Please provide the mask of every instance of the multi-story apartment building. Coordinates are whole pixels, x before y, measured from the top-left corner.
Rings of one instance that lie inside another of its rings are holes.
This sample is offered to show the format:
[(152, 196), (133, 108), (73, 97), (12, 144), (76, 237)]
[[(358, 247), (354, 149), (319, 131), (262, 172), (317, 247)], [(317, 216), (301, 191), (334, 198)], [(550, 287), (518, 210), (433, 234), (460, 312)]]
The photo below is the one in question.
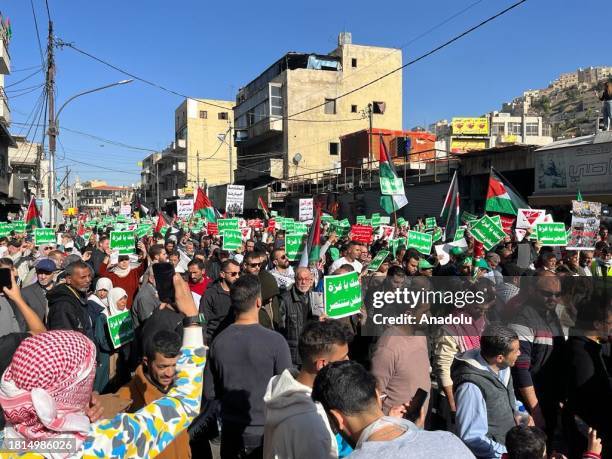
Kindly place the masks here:
[(132, 202), (133, 189), (129, 187), (115, 186), (108, 186), (105, 181), (93, 180), (89, 182), (83, 182), (82, 187), (78, 195), (78, 207), (80, 212), (92, 212), (95, 214), (106, 214), (110, 212), (118, 212), (121, 205), (126, 205)]
[(234, 102), (230, 101), (206, 99), (190, 99), (185, 100), (175, 111), (175, 150), (178, 155), (183, 148), (185, 157), (185, 171), (186, 176), (185, 193), (191, 195), (198, 185), (217, 185), (231, 182), (230, 172), (232, 167), (236, 165), (236, 154), (231, 135)]
[[(7, 97), (4, 88), (4, 80), (6, 75), (10, 74), (11, 62), (9, 53), (10, 33), (9, 27), (6, 22), (0, 20), (0, 204), (4, 205), (8, 204), (9, 190), (9, 172), (8, 151), (9, 147), (15, 147), (16, 145), (9, 131), (10, 119), (10, 111)], [(0, 218), (4, 219), (7, 209), (2, 209), (0, 205)]]
[(369, 113), (371, 109), (372, 127), (396, 130), (402, 129), (402, 73), (398, 72), (345, 97), (338, 97), (402, 66), (402, 50), (353, 44), (350, 32), (339, 35), (338, 48), (327, 54), (301, 53), (288, 53), (268, 67), (263, 73), (239, 90), (234, 111), (238, 160), (236, 170), (236, 181), (251, 186), (267, 183), (272, 179), (304, 174), (319, 170), (337, 169), (340, 158), (340, 137), (369, 127)]
[(27, 205), (32, 196), (42, 199), (48, 198), (49, 181), (48, 180), (48, 160), (43, 159), (43, 154), (42, 147), (40, 143), (29, 142), (24, 136), (14, 136), (16, 147), (9, 147), (8, 154), (9, 165), (11, 170), (9, 182), (9, 195), (15, 204)]

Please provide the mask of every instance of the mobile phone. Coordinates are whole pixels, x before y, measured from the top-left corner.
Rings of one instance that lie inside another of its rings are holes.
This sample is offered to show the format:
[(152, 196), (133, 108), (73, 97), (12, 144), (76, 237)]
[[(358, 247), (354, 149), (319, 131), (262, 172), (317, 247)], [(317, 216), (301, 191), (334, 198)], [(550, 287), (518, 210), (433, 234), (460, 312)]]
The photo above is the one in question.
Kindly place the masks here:
[(11, 269), (9, 268), (0, 268), (0, 293), (3, 292), (3, 287), (11, 288), (12, 286), (12, 282)]
[(415, 394), (411, 400), (409, 406), (404, 414), (404, 418), (410, 421), (414, 422), (419, 418), (421, 410), (428, 396), (428, 392), (421, 388), (418, 388)]
[(156, 288), (160, 302), (174, 304), (175, 300), (175, 293), (173, 281), (173, 277), (175, 273), (174, 266), (170, 263), (164, 262), (162, 263), (157, 263), (153, 264), (153, 272), (155, 280)]

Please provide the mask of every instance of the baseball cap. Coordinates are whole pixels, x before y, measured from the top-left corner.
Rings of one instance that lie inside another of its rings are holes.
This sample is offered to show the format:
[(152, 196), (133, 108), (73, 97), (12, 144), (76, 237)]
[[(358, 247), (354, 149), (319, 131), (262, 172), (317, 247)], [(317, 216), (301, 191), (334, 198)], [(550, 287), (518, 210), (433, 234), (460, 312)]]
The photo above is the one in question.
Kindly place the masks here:
[(462, 262), (461, 264), (464, 266), (471, 266), (473, 263), (473, 258), (471, 256), (467, 256)]
[(491, 269), (487, 262), (483, 259), (478, 259), (475, 263), (474, 267), (485, 269), (489, 271), (491, 270)]
[(42, 259), (38, 261), (35, 267), (36, 271), (42, 271), (51, 273), (56, 271), (57, 269), (55, 262), (50, 259), (46, 258), (47, 259)]
[(452, 247), (450, 250), (450, 254), (454, 256), (459, 256), (463, 254), (463, 250), (459, 247)]

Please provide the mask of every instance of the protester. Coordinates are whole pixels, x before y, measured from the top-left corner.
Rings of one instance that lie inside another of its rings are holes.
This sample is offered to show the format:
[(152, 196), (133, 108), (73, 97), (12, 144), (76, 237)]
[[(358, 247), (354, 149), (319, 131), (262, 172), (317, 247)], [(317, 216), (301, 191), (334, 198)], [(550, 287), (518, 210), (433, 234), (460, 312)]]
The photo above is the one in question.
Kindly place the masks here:
[(319, 370), (329, 363), (348, 359), (348, 345), (352, 337), (350, 331), (338, 321), (332, 320), (307, 323), (299, 339), (298, 350), (302, 364), (301, 369), (286, 369), (281, 374), (271, 378), (264, 395), (265, 409), (264, 444), (263, 458), (315, 457), (320, 458), (338, 458), (342, 450), (332, 430), (324, 410), (320, 403), (314, 402), (311, 397), (312, 385)]
[(91, 320), (94, 325), (98, 316), (108, 309), (108, 295), (113, 287), (112, 282), (107, 278), (100, 278), (96, 281), (94, 292), (88, 296), (88, 302), (87, 309)]
[(298, 340), (304, 328), (309, 320), (319, 320), (313, 315), (312, 308), (314, 301), (312, 297), (314, 284), (312, 273), (308, 268), (301, 267), (296, 269), (296, 279), (295, 283), (291, 289), (283, 293), (280, 298), (279, 315), (279, 331), (286, 339), (289, 347), (293, 364), (297, 367), (302, 363), (298, 352)]
[(112, 341), (108, 324), (108, 319), (125, 311), (127, 306), (127, 294), (124, 289), (116, 287), (109, 291), (107, 299), (107, 305), (97, 319), (94, 325), (94, 331), (95, 341), (98, 351), (98, 364), (95, 377), (94, 388), (97, 392), (102, 393), (111, 392), (115, 390), (123, 384), (129, 379), (129, 346), (125, 345), (117, 346)]
[(277, 282), (278, 287), (281, 292), (291, 289), (291, 288), (295, 282), (295, 273), (292, 267), (284, 249), (275, 249), (272, 253), (272, 263), (274, 267), (269, 272), (273, 275)]
[(213, 283), (206, 291), (202, 297), (199, 306), (200, 313), (204, 314), (205, 322), (205, 343), (210, 346), (213, 339), (230, 323), (233, 317), (229, 317), (231, 304), (230, 291), (231, 286), (237, 281), (240, 276), (240, 267), (238, 263), (233, 260), (226, 260), (222, 265), (220, 276), (219, 280)]
[(118, 255), (118, 264), (114, 267), (110, 265), (110, 257), (105, 258), (100, 268), (99, 272), (101, 276), (109, 278), (115, 287), (121, 287), (128, 293), (128, 300), (127, 307), (130, 309), (137, 291), (140, 284), (140, 279), (144, 272), (147, 266), (147, 261), (144, 254), (146, 253), (145, 247), (143, 243), (139, 241), (138, 248), (141, 252), (140, 257), (140, 265), (136, 268), (130, 268), (130, 255)]
[(563, 399), (562, 388), (558, 383), (563, 376), (561, 359), (564, 345), (564, 337), (561, 325), (555, 311), (561, 292), (559, 279), (551, 271), (545, 270), (533, 279), (534, 287), (531, 294), (520, 311), (512, 320), (511, 326), (520, 338), (520, 355), (516, 364), (512, 370), (515, 385), (523, 402), (534, 419), (536, 425), (546, 431), (550, 439), (555, 430), (559, 400)]
[(235, 281), (231, 288), (232, 307), (237, 314), (234, 323), (221, 332), (211, 344), (209, 352), (209, 362), (206, 368), (205, 378), (207, 382), (205, 389), (205, 398), (220, 400), (222, 425), (221, 440), (221, 458), (248, 457), (262, 457), (264, 425), (265, 418), (263, 397), (269, 380), (272, 376), (280, 374), (286, 369), (291, 368), (291, 359), (288, 345), (281, 335), (259, 325), (259, 311), (262, 306), (261, 287), (256, 275), (246, 274)]
[(24, 299), (38, 315), (42, 321), (45, 321), (48, 313), (48, 301), (46, 295), (54, 287), (53, 274), (56, 270), (55, 263), (48, 259), (41, 259), (35, 264), (36, 282), (24, 288), (22, 292)]
[[(195, 416), (200, 402), (205, 354), (202, 344), (202, 334), (196, 321), (190, 321), (183, 337), (183, 346), (177, 367), (176, 386), (165, 396), (133, 414), (120, 413), (112, 418), (91, 422), (100, 416), (99, 410), (89, 410), (92, 399), (92, 390), (95, 371), (95, 345), (82, 334), (69, 331), (53, 331), (37, 335), (22, 341), (0, 383), (0, 405), (4, 408), (7, 425), (4, 430), (4, 437), (22, 440), (51, 440), (57, 438), (67, 438), (75, 442), (77, 454), (86, 457), (136, 456), (141, 457), (157, 456), (178, 435), (182, 432)], [(176, 275), (174, 280), (177, 307), (188, 317), (196, 318), (198, 313), (186, 284)], [(46, 396), (32, 398), (34, 389)], [(161, 423), (165, 428), (155, 429), (150, 428)]]
[(203, 262), (198, 260), (193, 260), (188, 263), (187, 267), (189, 274), (188, 284), (196, 303), (199, 304), (202, 296), (206, 290), (208, 286), (212, 281), (205, 274), (205, 266)]
[[(450, 432), (439, 431), (431, 432), (421, 430), (410, 421), (384, 415), (381, 409), (375, 378), (358, 363), (349, 361), (332, 362), (319, 371), (313, 383), (312, 399), (322, 405), (328, 416), (333, 429), (341, 434), (355, 450), (349, 457), (354, 458), (367, 458), (378, 457), (388, 459), (410, 457), (445, 458), (470, 458), (474, 457), (462, 442)], [(422, 425), (424, 414), (423, 410), (417, 424)]]
[(352, 266), (356, 272), (361, 273), (363, 268), (362, 264), (358, 259), (360, 258), (363, 248), (363, 244), (359, 242), (354, 241), (350, 241), (347, 246), (345, 255), (333, 262), (328, 271), (330, 274), (334, 272), (339, 268), (345, 264), (348, 264)]
[(49, 309), (47, 320), (47, 327), (51, 330), (70, 330), (79, 331), (83, 333), (93, 341), (94, 337), (93, 324), (87, 310), (87, 293), (92, 280), (92, 271), (89, 265), (82, 261), (77, 261), (67, 266), (65, 270), (65, 283), (61, 283), (53, 287), (47, 294)]
[[(135, 413), (151, 403), (164, 397), (176, 386), (177, 364), (181, 351), (181, 337), (173, 332), (162, 330), (155, 334), (150, 342), (144, 356), (133, 377), (129, 383), (118, 390), (116, 394), (129, 405), (124, 412)], [(189, 436), (187, 431), (182, 431), (157, 457), (162, 459), (185, 458), (191, 458), (191, 450), (189, 446)]]
[(457, 426), (457, 434), (477, 457), (499, 457), (506, 452), (505, 441), (507, 432), (518, 423), (527, 423), (532, 422), (528, 415), (523, 416), (519, 411), (519, 406), (516, 401), (510, 368), (514, 366), (520, 353), (518, 335), (512, 330), (502, 325), (489, 325), (484, 331), (480, 339), (480, 349), (474, 348), (456, 356), (451, 372), (454, 387), (457, 412), (456, 416)]
[(134, 302), (131, 309), (131, 313), (134, 326), (137, 330), (142, 327), (145, 321), (159, 308), (161, 303), (158, 296), (155, 286), (155, 280), (152, 268), (150, 266), (143, 275), (143, 280), (134, 299)]

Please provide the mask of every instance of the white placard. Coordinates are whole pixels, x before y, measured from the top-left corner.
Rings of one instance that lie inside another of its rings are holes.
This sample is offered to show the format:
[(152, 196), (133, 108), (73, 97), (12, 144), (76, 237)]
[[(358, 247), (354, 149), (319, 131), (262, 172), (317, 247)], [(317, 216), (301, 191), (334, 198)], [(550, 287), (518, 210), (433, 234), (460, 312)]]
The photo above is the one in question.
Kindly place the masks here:
[(131, 214), (131, 206), (129, 205), (121, 205), (120, 210), (120, 214), (126, 216), (130, 216)]
[(463, 249), (467, 248), (467, 242), (463, 237), (462, 239), (448, 243), (444, 244), (435, 245), (434, 248), (439, 261), (441, 265), (446, 265), (450, 260), (450, 250), (454, 247), (459, 247)]
[(305, 221), (312, 220), (314, 216), (313, 215), (313, 211), (314, 207), (312, 198), (307, 198), (305, 199), (299, 199), (299, 221), (303, 222)]
[(176, 200), (177, 206), (177, 214), (178, 218), (189, 218), (193, 214), (194, 204), (193, 199), (185, 199), (181, 200)]
[(516, 225), (516, 228), (522, 229), (526, 229), (534, 227), (538, 223), (543, 223), (546, 215), (544, 209), (518, 209)]
[(226, 200), (226, 213), (236, 215), (243, 213), (245, 188), (244, 185), (227, 185)]

